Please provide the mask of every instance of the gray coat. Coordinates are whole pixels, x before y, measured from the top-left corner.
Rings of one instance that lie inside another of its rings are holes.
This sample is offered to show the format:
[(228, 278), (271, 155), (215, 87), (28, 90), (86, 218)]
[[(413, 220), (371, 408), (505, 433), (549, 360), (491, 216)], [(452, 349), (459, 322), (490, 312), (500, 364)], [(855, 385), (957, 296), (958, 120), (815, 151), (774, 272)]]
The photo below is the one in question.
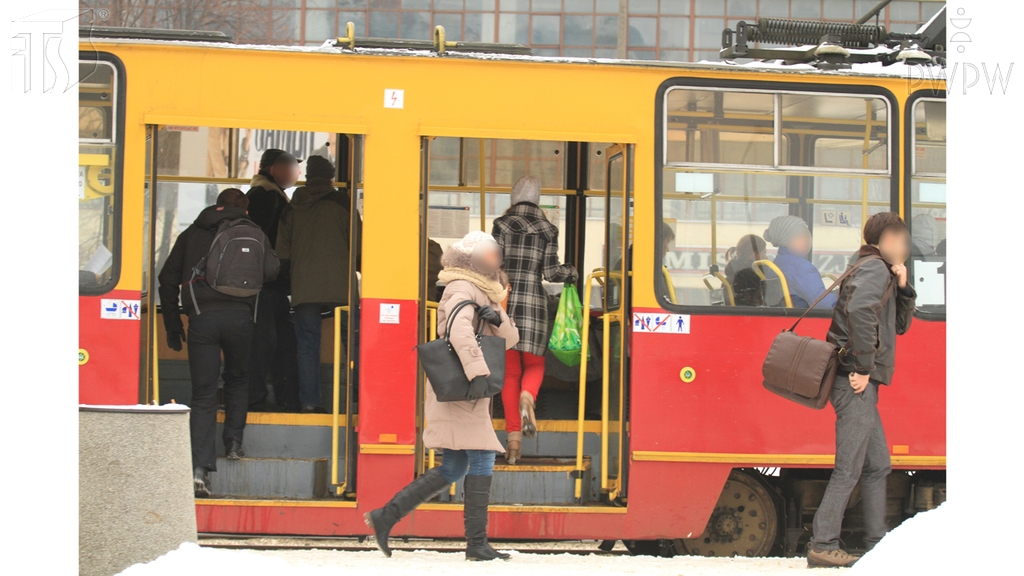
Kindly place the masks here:
[[(423, 432), (424, 445), (431, 449), (478, 450), (490, 450), (504, 452), (504, 448), (498, 440), (493, 428), (490, 411), (491, 398), (449, 402), (438, 402), (428, 381), (425, 390), (425, 428)], [(438, 337), (443, 337), (449, 313), (462, 301), (471, 300), (482, 306), (490, 306), (497, 311), (503, 323), (498, 327), (485, 323), (484, 334), (501, 337), (506, 340), (506, 349), (512, 348), (519, 340), (518, 331), (500, 304), (491, 301), (485, 292), (468, 280), (456, 280), (447, 284), (438, 307)], [(450, 340), (460, 359), (468, 379), (491, 374), (475, 337), (476, 311), (467, 306), (460, 311), (454, 320)]]
[[(840, 360), (840, 371), (869, 374), (871, 379), (882, 384), (890, 384), (894, 373), (895, 344), (896, 336), (906, 333), (910, 326), (915, 308), (916, 293), (909, 281), (905, 288), (899, 288), (888, 264), (879, 257), (865, 262), (843, 281), (836, 304), (833, 310), (832, 322), (827, 335), (827, 340), (847, 350)], [(877, 249), (870, 246), (863, 246), (858, 253), (857, 260), (871, 255), (880, 256)], [(894, 292), (883, 305), (883, 297), (889, 289)]]

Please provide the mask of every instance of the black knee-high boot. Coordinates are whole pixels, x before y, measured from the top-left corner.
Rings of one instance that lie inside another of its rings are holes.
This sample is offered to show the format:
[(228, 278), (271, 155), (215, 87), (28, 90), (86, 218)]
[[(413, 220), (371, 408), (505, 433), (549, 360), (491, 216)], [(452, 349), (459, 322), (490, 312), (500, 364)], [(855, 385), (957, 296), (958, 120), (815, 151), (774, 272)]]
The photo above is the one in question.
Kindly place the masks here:
[(401, 490), (383, 507), (364, 514), (365, 523), (374, 531), (378, 548), (388, 557), (391, 557), (391, 550), (388, 545), (389, 534), (394, 525), (402, 518), (410, 513), (421, 504), (427, 501), (447, 488), (450, 484), (441, 474), (439, 468), (432, 468)]
[(488, 476), (466, 475), (464, 483), (465, 498), (464, 505), (464, 523), (467, 542), (466, 560), (492, 560), (497, 559), (508, 560), (511, 555), (498, 552), (487, 543), (487, 517), (489, 501), (489, 494), (492, 477)]

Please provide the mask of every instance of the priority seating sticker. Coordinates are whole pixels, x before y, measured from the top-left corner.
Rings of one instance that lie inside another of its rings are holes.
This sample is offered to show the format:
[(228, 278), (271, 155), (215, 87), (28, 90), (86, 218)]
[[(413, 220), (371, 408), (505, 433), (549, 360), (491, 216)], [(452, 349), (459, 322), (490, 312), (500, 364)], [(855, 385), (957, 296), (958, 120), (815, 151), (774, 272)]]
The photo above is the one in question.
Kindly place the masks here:
[(140, 319), (139, 315), (141, 306), (140, 300), (102, 299), (100, 315), (102, 319), (113, 319), (136, 320)]

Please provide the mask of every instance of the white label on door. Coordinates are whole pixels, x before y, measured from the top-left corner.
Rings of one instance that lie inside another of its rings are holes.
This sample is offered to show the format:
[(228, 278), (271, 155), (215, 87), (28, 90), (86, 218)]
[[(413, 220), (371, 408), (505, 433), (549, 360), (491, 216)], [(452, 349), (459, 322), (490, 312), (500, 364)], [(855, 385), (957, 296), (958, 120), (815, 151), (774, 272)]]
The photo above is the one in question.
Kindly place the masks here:
[(385, 89), (384, 102), (384, 108), (391, 108), (400, 109), (404, 108), (404, 90), (400, 89)]
[(392, 304), (382, 303), (380, 306), (380, 324), (400, 324), (400, 304)]
[(85, 200), (86, 196), (86, 189), (85, 185), (87, 177), (87, 166), (78, 166), (78, 180), (79, 196), (79, 200)]
[(690, 334), (690, 315), (655, 313), (633, 313), (633, 331), (637, 332), (667, 334)]

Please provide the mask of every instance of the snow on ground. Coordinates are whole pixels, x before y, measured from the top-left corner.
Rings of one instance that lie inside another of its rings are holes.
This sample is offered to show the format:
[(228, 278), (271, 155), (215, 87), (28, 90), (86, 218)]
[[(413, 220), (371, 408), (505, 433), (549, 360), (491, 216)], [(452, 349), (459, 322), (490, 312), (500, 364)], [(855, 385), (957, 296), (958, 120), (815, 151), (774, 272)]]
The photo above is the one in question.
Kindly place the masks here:
[(963, 529), (958, 529), (950, 511), (950, 504), (946, 502), (932, 510), (920, 513), (905, 521), (887, 534), (871, 551), (864, 555), (850, 571), (850, 575), (915, 574), (941, 574), (951, 568), (948, 546), (951, 535), (961, 533)]
[[(682, 556), (671, 558), (593, 555), (547, 554), (524, 554), (513, 551), (511, 561), (467, 562), (462, 552), (448, 553), (425, 551), (395, 551), (390, 560), (378, 551), (352, 552), (329, 550), (250, 551), (204, 548), (192, 543), (185, 543), (178, 549), (147, 564), (136, 564), (122, 572), (121, 576), (179, 576), (190, 573), (217, 574), (244, 574), (250, 576), (335, 576), (341, 574), (365, 574), (375, 576), (398, 576), (428, 571), (433, 575), (521, 575), (525, 573), (557, 573), (561, 576), (592, 576), (596, 573), (654, 576), (713, 576), (743, 574), (771, 576), (806, 572), (806, 560), (802, 558), (709, 558)], [(847, 573), (846, 568), (828, 574)], [(499, 543), (497, 549), (508, 549)]]

